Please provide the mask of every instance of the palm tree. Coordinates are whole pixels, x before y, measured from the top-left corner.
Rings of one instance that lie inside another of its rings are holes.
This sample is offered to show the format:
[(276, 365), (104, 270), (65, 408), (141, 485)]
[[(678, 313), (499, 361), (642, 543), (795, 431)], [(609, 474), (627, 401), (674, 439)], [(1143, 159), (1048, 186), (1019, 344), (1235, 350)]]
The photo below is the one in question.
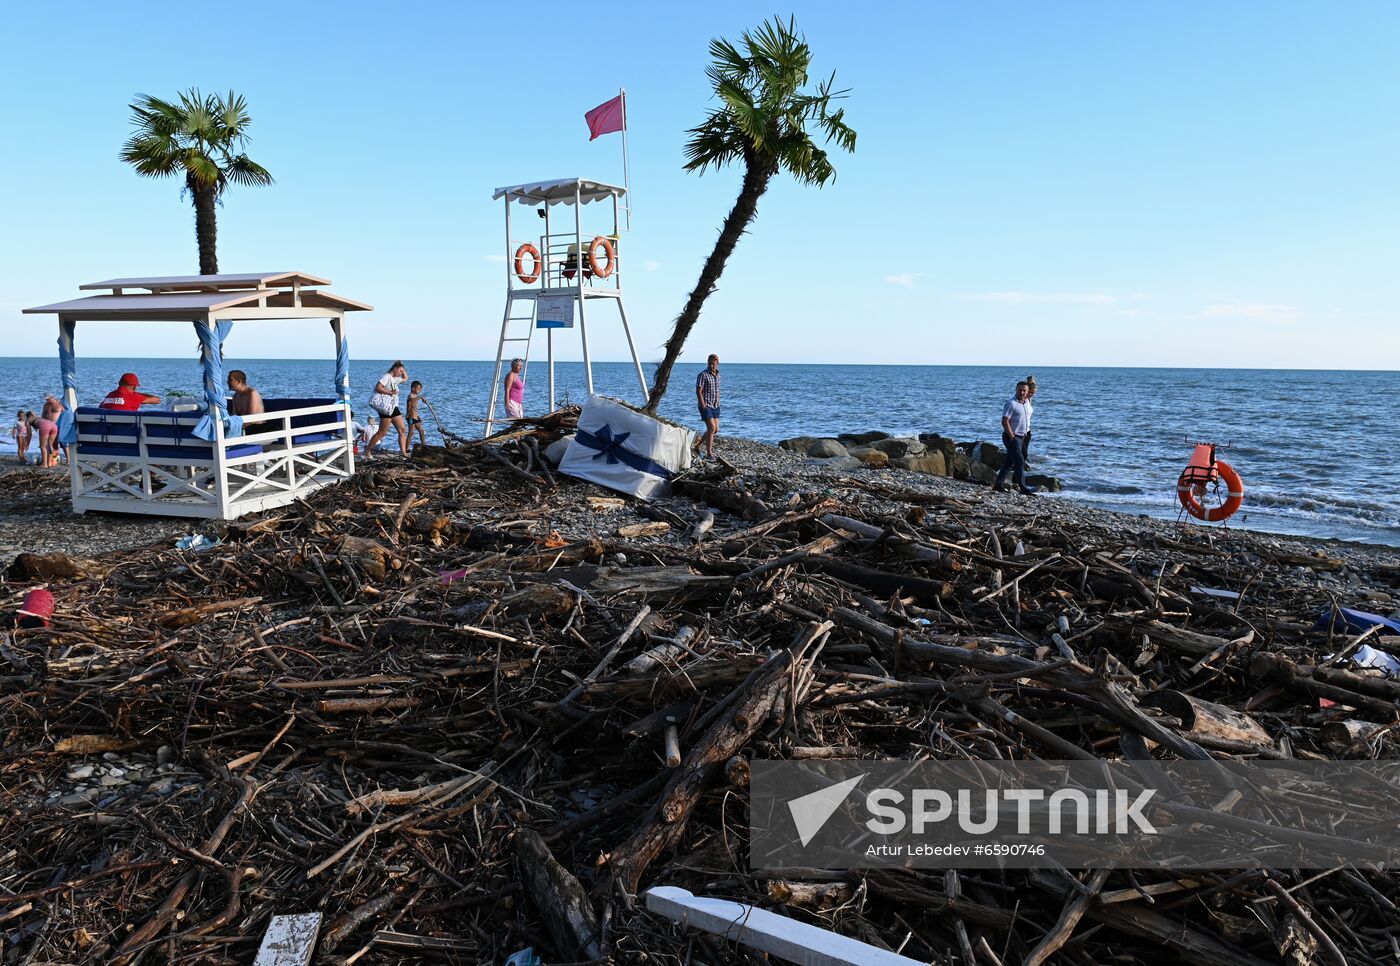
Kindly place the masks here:
[(833, 110), (832, 102), (848, 93), (833, 91), (834, 74), (811, 92), (806, 91), (812, 52), (790, 18), (786, 24), (775, 17), (753, 32), (745, 32), (738, 46), (720, 37), (709, 44), (712, 63), (706, 72), (722, 105), (688, 133), (685, 170), (701, 172), (742, 160), (745, 170), (738, 198), (724, 222), (714, 248), (704, 264), (698, 282), (673, 326), (645, 408), (654, 415), (667, 389), (672, 368), (740, 237), (756, 216), (758, 202), (774, 176), (784, 170), (802, 183), (822, 187), (836, 176), (827, 152), (815, 143), (806, 126), (813, 123), (826, 144), (833, 142), (847, 153), (854, 150), (857, 135), (844, 121), (844, 109)]
[(216, 206), (229, 184), (266, 185), (273, 183), (271, 173), (242, 153), (251, 119), (245, 99), (231, 91), (226, 96), (204, 95), (192, 88), (171, 101), (141, 94), (131, 106), (135, 131), (122, 148), (121, 158), (141, 175), (154, 178), (182, 175), (195, 210), (200, 275), (218, 274), (216, 246)]

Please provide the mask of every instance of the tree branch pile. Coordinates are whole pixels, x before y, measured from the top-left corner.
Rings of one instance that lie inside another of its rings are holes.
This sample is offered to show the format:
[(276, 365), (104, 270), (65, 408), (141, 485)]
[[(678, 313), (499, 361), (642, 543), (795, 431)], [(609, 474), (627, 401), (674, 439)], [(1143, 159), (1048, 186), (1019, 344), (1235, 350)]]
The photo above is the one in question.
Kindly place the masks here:
[[(550, 473), (538, 452), (573, 424), (568, 410), (406, 462), (380, 462), (302, 504), (231, 523), (223, 543), (201, 554), (154, 546), (45, 571), (58, 606), (49, 628), (4, 630), (0, 644), (0, 961), (249, 963), (273, 915), (322, 911), (319, 963), (494, 962), (531, 945), (549, 962), (758, 963), (749, 953), (647, 915), (636, 895), (654, 883), (760, 904), (937, 963), (1395, 962), (1400, 881), (1392, 874), (1342, 869), (1320, 874), (1233, 870), (1191, 873), (894, 870), (766, 876), (748, 870), (747, 767), (752, 758), (1393, 758), (1400, 685), (1336, 659), (1358, 636), (1314, 624), (1335, 599), (1314, 576), (1346, 570), (1338, 558), (1277, 553), (1248, 534), (1151, 536), (1112, 526), (1069, 527), (1034, 509), (1013, 513), (969, 490), (965, 498), (930, 495), (873, 474), (807, 490), (771, 469), (718, 466), (678, 482), (674, 499), (646, 506)], [(1393, 589), (1400, 567), (1349, 576), (1378, 595)], [(9, 604), (38, 582), (16, 573), (4, 589)], [(1192, 591), (1229, 587), (1239, 599)]]

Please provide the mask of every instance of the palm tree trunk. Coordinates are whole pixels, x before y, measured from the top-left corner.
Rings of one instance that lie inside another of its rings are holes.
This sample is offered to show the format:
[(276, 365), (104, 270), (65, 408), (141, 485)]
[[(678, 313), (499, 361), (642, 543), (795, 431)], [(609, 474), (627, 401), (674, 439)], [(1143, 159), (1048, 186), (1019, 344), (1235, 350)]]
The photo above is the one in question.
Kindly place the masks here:
[(210, 275), (218, 274), (216, 243), (216, 190), (213, 186), (199, 185), (190, 180), (186, 184), (191, 193), (196, 216), (195, 224), (199, 254), (200, 275)]
[(705, 301), (714, 290), (726, 264), (742, 235), (756, 215), (757, 204), (776, 170), (770, 167), (760, 167), (749, 161), (737, 201), (725, 220), (713, 251), (704, 264), (699, 280), (674, 324), (673, 331), (666, 343), (664, 357), (656, 372), (645, 411), (654, 416), (668, 388), (670, 374), (699, 316)]

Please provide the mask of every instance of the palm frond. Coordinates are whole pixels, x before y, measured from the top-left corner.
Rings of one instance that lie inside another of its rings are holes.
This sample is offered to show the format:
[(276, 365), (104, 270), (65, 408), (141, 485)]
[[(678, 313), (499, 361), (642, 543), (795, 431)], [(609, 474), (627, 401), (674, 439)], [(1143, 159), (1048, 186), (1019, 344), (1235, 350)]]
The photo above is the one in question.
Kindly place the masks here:
[(745, 138), (735, 128), (730, 117), (724, 111), (715, 111), (703, 122), (688, 132), (689, 138), (684, 147), (686, 162), (684, 166), (685, 170), (701, 173), (711, 167), (718, 169), (744, 157)]
[(202, 151), (196, 148), (185, 149), (182, 160), (185, 171), (190, 179), (202, 185), (217, 188), (221, 187), (224, 181), (224, 171), (217, 162)]
[(250, 186), (274, 184), (274, 180), (271, 174), (261, 165), (251, 160), (245, 155), (240, 154), (229, 159), (224, 168), (228, 181), (235, 184)]

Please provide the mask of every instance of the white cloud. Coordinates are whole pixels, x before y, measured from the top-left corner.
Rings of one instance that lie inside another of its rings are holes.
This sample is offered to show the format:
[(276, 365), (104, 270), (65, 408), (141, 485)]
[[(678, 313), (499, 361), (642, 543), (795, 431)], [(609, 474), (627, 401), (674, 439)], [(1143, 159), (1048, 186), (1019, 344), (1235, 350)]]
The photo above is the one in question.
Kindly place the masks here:
[(1293, 323), (1298, 321), (1303, 313), (1302, 307), (1289, 305), (1244, 301), (1212, 304), (1205, 307), (1199, 317), (1209, 319), (1241, 319), (1279, 323)]
[(491, 254), (483, 256), (483, 260), (487, 262), (500, 264), (507, 262), (507, 256), (500, 254)]
[(910, 289), (914, 288), (921, 273), (901, 273), (894, 275), (888, 276), (884, 279), (886, 283)]
[(645, 271), (650, 272), (655, 272), (660, 270), (662, 266), (658, 261), (649, 259), (644, 261), (643, 266)]
[(1118, 296), (1105, 293), (1041, 293), (1014, 291), (981, 293), (963, 293), (956, 297), (966, 301), (996, 303), (1013, 305), (1036, 304), (1112, 304), (1120, 301)]

